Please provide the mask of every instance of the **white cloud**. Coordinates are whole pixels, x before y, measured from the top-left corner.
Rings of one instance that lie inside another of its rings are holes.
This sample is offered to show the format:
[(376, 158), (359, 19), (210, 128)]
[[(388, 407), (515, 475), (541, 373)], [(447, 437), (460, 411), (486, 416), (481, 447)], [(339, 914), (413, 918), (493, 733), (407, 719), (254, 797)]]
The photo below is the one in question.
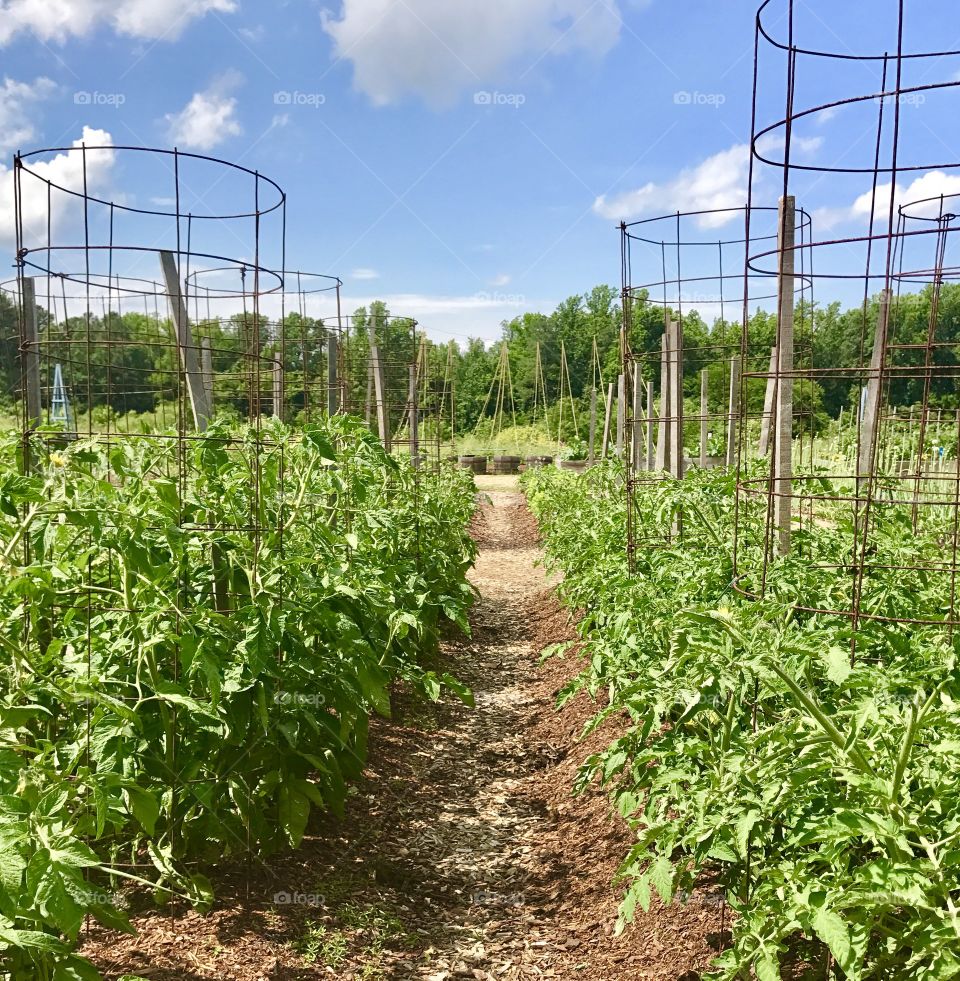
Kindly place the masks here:
[(493, 279), (490, 283), (491, 286), (496, 287), (506, 287), (511, 281), (512, 277), (508, 274), (500, 274)]
[[(85, 155), (75, 152), (62, 152), (48, 159), (26, 160), (26, 167), (31, 174), (23, 173), (21, 183), (22, 218), (26, 246), (32, 248), (42, 247), (46, 241), (48, 209), (46, 180), (74, 191), (82, 190), (84, 178), (84, 158), (86, 162), (86, 181), (89, 192), (101, 192), (107, 184), (115, 159), (115, 151), (111, 149), (88, 149)], [(0, 163), (0, 240), (11, 241), (15, 235), (13, 170)], [(79, 212), (80, 199), (73, 195), (53, 191), (50, 198), (50, 218), (52, 230), (56, 232), (70, 215)], [(113, 147), (112, 135), (103, 130), (84, 127), (81, 137), (73, 141), (73, 147)]]
[(369, 268), (358, 268), (353, 270), (350, 275), (350, 278), (356, 280), (367, 281), (379, 279), (380, 275), (377, 270)]
[(218, 79), (205, 91), (195, 93), (188, 104), (179, 112), (165, 117), (169, 127), (169, 137), (172, 143), (178, 147), (208, 151), (232, 137), (242, 134), (242, 127), (235, 117), (237, 100), (229, 94), (241, 81), (240, 76), (231, 72)]
[(65, 42), (69, 37), (86, 35), (102, 24), (108, 25), (121, 34), (150, 39), (176, 40), (191, 21), (210, 12), (231, 13), (237, 8), (236, 0), (0, 0), (0, 45), (6, 44), (20, 32), (31, 32), (44, 41)]
[[(960, 194), (960, 175), (937, 170), (929, 172), (915, 179), (908, 186), (898, 183), (893, 196), (895, 209), (918, 202), (926, 202), (909, 208), (907, 213), (914, 217), (936, 217), (940, 212), (940, 195), (947, 197)], [(822, 208), (814, 213), (815, 228), (830, 229), (845, 223), (868, 221), (872, 210), (874, 215), (874, 223), (888, 221), (891, 198), (891, 183), (877, 185), (875, 204), (872, 190), (865, 191), (848, 206)]]
[[(678, 211), (689, 212), (743, 208), (747, 203), (750, 153), (749, 144), (736, 144), (707, 158), (695, 166), (683, 169), (673, 180), (661, 183), (650, 182), (637, 189), (619, 194), (611, 198), (601, 194), (594, 202), (594, 211), (605, 219), (630, 220)], [(793, 137), (792, 151), (809, 158), (822, 147), (822, 138)], [(721, 227), (738, 217), (734, 212), (702, 216), (697, 224), (704, 229)], [(782, 138), (771, 137), (760, 141), (757, 149), (766, 156), (784, 145)]]
[[(629, 220), (676, 211), (684, 212), (742, 207), (746, 203), (749, 166), (749, 147), (745, 144), (737, 144), (706, 159), (694, 167), (683, 169), (674, 180), (663, 183), (650, 182), (637, 189), (608, 198), (604, 194), (594, 201), (594, 211), (606, 219)], [(731, 220), (733, 215), (704, 216), (700, 223), (703, 228), (719, 227)]]
[(618, 42), (622, 20), (616, 1), (574, 0), (350, 0), (344, 0), (339, 20), (324, 13), (323, 28), (333, 39), (337, 57), (352, 62), (355, 86), (380, 106), (412, 94), (435, 106), (450, 105), (462, 92), (513, 77), (515, 85), (544, 58), (580, 51), (595, 56), (603, 56)]
[(0, 154), (5, 156), (16, 149), (29, 149), (23, 144), (34, 139), (36, 130), (28, 115), (30, 106), (51, 96), (57, 89), (57, 85), (47, 77), (39, 77), (32, 83), (20, 82), (4, 76), (3, 84), (0, 88)]

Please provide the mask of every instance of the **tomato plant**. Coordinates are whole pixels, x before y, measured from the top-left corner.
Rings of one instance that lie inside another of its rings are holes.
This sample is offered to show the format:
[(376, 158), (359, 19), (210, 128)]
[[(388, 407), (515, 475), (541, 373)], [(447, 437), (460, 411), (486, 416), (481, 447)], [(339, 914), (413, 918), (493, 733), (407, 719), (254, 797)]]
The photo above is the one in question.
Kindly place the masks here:
[[(765, 599), (750, 601), (731, 589), (735, 482), (726, 472), (691, 472), (685, 480), (637, 485), (635, 574), (627, 572), (624, 474), (615, 463), (580, 477), (541, 470), (523, 478), (528, 497), (545, 533), (548, 562), (564, 571), (562, 594), (570, 606), (586, 612), (579, 627), (586, 641), (584, 670), (560, 697), (586, 686), (603, 705), (591, 728), (612, 712), (625, 716), (626, 734), (584, 764), (579, 781), (602, 780), (637, 837), (620, 871), (627, 888), (621, 911), (621, 929), (656, 890), (666, 902), (684, 894), (707, 873), (722, 887), (734, 912), (732, 945), (716, 960), (714, 977), (776, 979), (792, 943), (802, 936), (821, 947), (825, 973), (846, 978), (949, 978), (960, 976), (960, 791), (955, 776), (960, 758), (960, 689), (954, 641), (945, 626), (862, 623), (855, 662), (850, 657), (851, 623), (845, 616), (805, 613), (806, 606), (842, 608), (850, 601), (844, 507), (837, 496), (833, 520), (797, 533), (794, 555), (771, 566)], [(876, 555), (864, 585), (864, 606), (889, 616), (942, 617), (949, 604), (949, 579), (924, 572), (939, 552), (949, 515), (932, 515), (914, 535), (905, 508), (892, 502), (878, 506), (871, 542)], [(664, 533), (683, 514), (683, 540), (667, 541)], [(746, 556), (742, 566), (761, 565), (760, 554)], [(747, 507), (740, 521), (763, 521)]]
[(96, 970), (69, 951), (87, 914), (113, 927), (130, 929), (110, 894), (125, 879), (149, 883), (161, 896), (176, 892), (203, 906), (211, 900), (210, 884), (197, 869), (217, 858), (298, 846), (314, 808), (342, 811), (348, 783), (363, 769), (370, 714), (390, 715), (390, 686), (400, 679), (434, 699), (446, 687), (467, 701), (471, 696), (454, 678), (426, 666), (444, 621), (466, 626), (473, 593), (465, 578), (475, 549), (465, 529), (473, 509), (472, 479), (452, 468), (419, 471), (389, 456), (362, 426), (341, 417), (297, 432), (273, 421), (258, 429), (215, 426), (184, 450), (181, 440), (154, 437), (106, 443), (79, 442), (51, 454), (29, 477), (18, 474), (13, 441), (4, 446), (0, 485), (0, 788), (0, 948), (3, 968), (12, 978), (95, 978)]

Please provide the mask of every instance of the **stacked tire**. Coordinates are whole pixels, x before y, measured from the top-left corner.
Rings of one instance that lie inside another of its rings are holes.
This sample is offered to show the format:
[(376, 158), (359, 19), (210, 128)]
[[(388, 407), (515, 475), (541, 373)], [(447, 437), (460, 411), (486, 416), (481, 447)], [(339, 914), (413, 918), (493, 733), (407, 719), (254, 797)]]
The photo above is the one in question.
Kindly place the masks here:
[(502, 455), (493, 457), (492, 468), (492, 474), (507, 475), (518, 474), (522, 459), (518, 456), (510, 456)]
[(471, 470), (475, 474), (487, 474), (487, 458), (482, 456), (466, 455), (458, 457), (458, 465), (463, 468)]

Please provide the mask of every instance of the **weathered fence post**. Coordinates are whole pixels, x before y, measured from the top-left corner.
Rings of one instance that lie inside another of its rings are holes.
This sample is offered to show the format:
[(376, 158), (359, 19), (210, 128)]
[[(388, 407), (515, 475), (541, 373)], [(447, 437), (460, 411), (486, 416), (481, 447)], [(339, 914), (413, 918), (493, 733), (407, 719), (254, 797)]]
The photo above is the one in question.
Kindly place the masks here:
[(890, 288), (884, 288), (880, 295), (880, 305), (867, 383), (863, 397), (858, 454), (857, 473), (858, 483), (864, 480), (869, 480), (872, 473), (876, 449), (880, 403), (882, 391), (882, 373), (886, 351), (890, 309), (892, 294)]
[(670, 339), (670, 319), (667, 313), (667, 325), (662, 337), (661, 348), (661, 365), (660, 406), (656, 454), (656, 471), (661, 472), (669, 469), (670, 423), (670, 378), (669, 361)]
[(20, 356), (21, 360), (22, 382), (25, 391), (26, 409), (25, 430), (29, 432), (38, 426), (42, 419), (42, 409), (40, 377), (39, 337), (38, 332), (35, 281), (33, 277), (24, 277), (21, 282), (21, 317), (22, 327)]
[(726, 466), (732, 469), (736, 462), (740, 412), (740, 386), (741, 360), (740, 356), (735, 356), (731, 362), (731, 367), (728, 412), (726, 458)]
[(339, 410), (338, 363), (339, 354), (337, 336), (332, 330), (327, 337), (327, 411), (329, 416), (335, 415)]
[(701, 369), (700, 401), (700, 457), (699, 461), (701, 469), (706, 469), (707, 465), (708, 417), (708, 391), (709, 375), (707, 369)]
[(684, 472), (684, 414), (683, 391), (683, 341), (682, 322), (671, 320), (671, 349), (670, 366), (671, 370), (670, 391), (671, 438), (670, 443), (670, 474), (677, 479), (682, 479)]
[(792, 525), (793, 430), (794, 408), (794, 362), (795, 242), (795, 197), (786, 195), (780, 201), (778, 244), (779, 248), (779, 264), (778, 287), (779, 309), (777, 339), (778, 371), (774, 484), (774, 522), (779, 532), (779, 554), (786, 554), (790, 552)]
[(617, 406), (616, 439), (616, 455), (623, 458), (624, 452), (625, 424), (626, 406), (625, 376), (622, 372), (618, 377), (617, 386)]
[(414, 363), (409, 366), (409, 405), (408, 409), (410, 440), (410, 457), (417, 466), (419, 451), (419, 415), (418, 392), (418, 380), (417, 365)]
[(166, 286), (168, 301), (173, 321), (177, 346), (197, 431), (205, 431), (211, 419), (211, 409), (207, 397), (207, 393), (199, 363), (198, 350), (194, 343), (185, 303), (181, 288), (178, 271), (174, 254), (168, 251), (160, 251), (160, 257), (162, 270)]
[(770, 445), (770, 436), (773, 423), (775, 394), (777, 389), (777, 371), (778, 359), (777, 348), (773, 345), (771, 352), (765, 394), (763, 414), (761, 422), (761, 431), (758, 452), (761, 458), (766, 458)]
[(601, 458), (606, 458), (608, 454), (610, 441), (611, 417), (613, 408), (614, 390), (614, 384), (609, 382), (606, 403)]
[(588, 461), (591, 466), (595, 463), (595, 449), (597, 421), (597, 389), (594, 385), (591, 390), (590, 401), (590, 423), (589, 428)]

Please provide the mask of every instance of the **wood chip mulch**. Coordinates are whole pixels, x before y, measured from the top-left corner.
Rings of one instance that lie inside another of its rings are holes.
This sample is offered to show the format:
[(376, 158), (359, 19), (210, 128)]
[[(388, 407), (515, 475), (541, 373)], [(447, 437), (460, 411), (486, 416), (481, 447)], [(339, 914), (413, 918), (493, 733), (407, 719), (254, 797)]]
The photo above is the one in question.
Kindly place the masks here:
[[(398, 690), (392, 718), (372, 725), (370, 759), (364, 778), (351, 795), (344, 820), (321, 814), (298, 852), (209, 869), (217, 894), (216, 908), (205, 916), (179, 905), (135, 913), (136, 938), (91, 926), (81, 949), (113, 981), (128, 973), (155, 981), (306, 981), (319, 978), (514, 981), (539, 977), (596, 981), (688, 981), (698, 977), (723, 943), (724, 909), (710, 889), (697, 891), (686, 904), (656, 905), (620, 938), (612, 934), (622, 890), (611, 881), (631, 842), (625, 823), (611, 815), (607, 795), (596, 786), (573, 798), (571, 791), (581, 761), (614, 738), (622, 721), (614, 718), (582, 742), (581, 729), (597, 708), (581, 693), (558, 713), (555, 695), (581, 668), (576, 649), (539, 663), (543, 648), (574, 637), (568, 615), (560, 606), (541, 568), (536, 523), (516, 490), (495, 490), (484, 496), (472, 529), (482, 549), (472, 578), (481, 596), (473, 616), (473, 636), (445, 642), (441, 664), (473, 687), (478, 705), (473, 711), (450, 699), (430, 706)], [(144, 906), (144, 897), (132, 895), (134, 910)]]

